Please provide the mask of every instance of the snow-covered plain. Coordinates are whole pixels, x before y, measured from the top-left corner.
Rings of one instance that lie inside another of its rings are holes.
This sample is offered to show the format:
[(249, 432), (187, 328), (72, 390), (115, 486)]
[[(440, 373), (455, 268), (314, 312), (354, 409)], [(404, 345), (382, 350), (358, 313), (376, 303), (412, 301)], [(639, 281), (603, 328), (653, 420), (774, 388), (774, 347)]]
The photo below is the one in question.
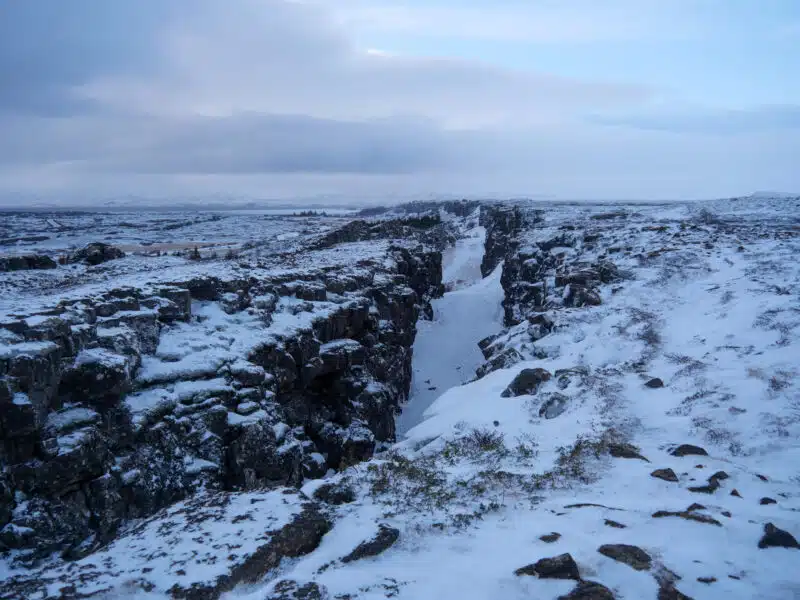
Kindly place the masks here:
[[(483, 359), (476, 342), (502, 330), (500, 267), (484, 280), (479, 277), (485, 231), (469, 227), (445, 260), (446, 295), (434, 302), (434, 320), (419, 322), (410, 402), (398, 418), (399, 443), (368, 462), (305, 484), (303, 491), (310, 496), (323, 484), (344, 482), (356, 489), (355, 501), (330, 508), (335, 524), (314, 553), (284, 561), (261, 582), (227, 592), (226, 600), (278, 598), (275, 586), (286, 580), (319, 584), (320, 598), (355, 599), (397, 598), (466, 600), (560, 598), (577, 587), (574, 581), (515, 575), (515, 571), (540, 559), (570, 553), (583, 579), (599, 582), (621, 600), (666, 598), (787, 600), (800, 597), (800, 549), (758, 547), (767, 522), (800, 537), (800, 268), (800, 206), (797, 201), (758, 199), (692, 205), (563, 205), (547, 208), (543, 223), (529, 233), (531, 242), (571, 232), (579, 239), (589, 230), (602, 234), (595, 248), (581, 241), (560, 252), (609, 257), (627, 275), (623, 281), (601, 287), (601, 306), (549, 309), (554, 331), (531, 346), (525, 321), (501, 334), (527, 360), (473, 380)], [(556, 375), (533, 395), (502, 397), (503, 391), (523, 368), (543, 368)], [(351, 561), (340, 560), (378, 532), (379, 523), (398, 529), (399, 541), (377, 556)], [(597, 552), (602, 544), (632, 544), (650, 555), (651, 567), (640, 571)], [(567, 398), (564, 412), (552, 419), (539, 416), (542, 402), (557, 393)], [(132, 545), (123, 539), (103, 550), (105, 559), (123, 565)], [(161, 598), (175, 576), (159, 562), (161, 588), (136, 597)], [(641, 458), (618, 458), (609, 451), (613, 443), (633, 446)], [(680, 444), (700, 445), (708, 455), (674, 456), (671, 451)], [(721, 471), (718, 489), (690, 491)], [(655, 469), (673, 469), (676, 482), (651, 476)], [(122, 597), (123, 581), (104, 598)], [(664, 387), (644, 385), (657, 376)], [(253, 527), (263, 527), (255, 510)]]

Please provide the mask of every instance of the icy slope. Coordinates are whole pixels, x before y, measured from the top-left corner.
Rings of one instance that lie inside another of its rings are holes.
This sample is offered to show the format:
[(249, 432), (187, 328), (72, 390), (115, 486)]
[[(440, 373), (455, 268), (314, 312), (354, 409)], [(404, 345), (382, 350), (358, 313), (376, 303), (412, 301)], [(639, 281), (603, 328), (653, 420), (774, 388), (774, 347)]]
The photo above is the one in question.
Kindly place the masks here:
[(466, 232), (465, 237), (457, 242), (455, 248), (445, 254), (443, 268), (445, 285), (454, 289), (432, 302), (435, 318), (431, 321), (419, 321), (414, 347), (413, 374), (409, 401), (396, 420), (398, 435), (402, 435), (422, 420), (424, 412), (437, 397), (447, 390), (465, 383), (474, 377), (475, 370), (483, 361), (477, 342), (500, 329), (502, 320), (500, 276), (499, 268), (488, 278), (480, 279), (480, 268), (485, 232), (481, 226)]

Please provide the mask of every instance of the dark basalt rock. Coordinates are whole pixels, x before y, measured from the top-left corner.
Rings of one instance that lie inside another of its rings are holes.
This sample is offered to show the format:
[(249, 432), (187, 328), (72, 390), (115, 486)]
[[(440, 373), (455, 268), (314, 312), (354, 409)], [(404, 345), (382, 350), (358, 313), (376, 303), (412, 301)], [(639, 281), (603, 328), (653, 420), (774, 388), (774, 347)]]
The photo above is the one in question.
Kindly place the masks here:
[(73, 263), (83, 262), (93, 266), (112, 260), (123, 258), (126, 254), (114, 246), (105, 243), (95, 242), (88, 245), (72, 254), (68, 258), (68, 262)]
[(0, 257), (0, 272), (5, 272), (27, 270), (56, 269), (58, 265), (53, 259), (45, 255), (25, 255), (23, 256)]
[(570, 399), (569, 397), (554, 391), (553, 393), (549, 394), (540, 407), (538, 413), (541, 418), (550, 419), (556, 418), (565, 412), (568, 406)]
[(674, 471), (670, 468), (664, 469), (658, 469), (654, 470), (651, 474), (652, 477), (658, 478), (668, 482), (677, 482), (679, 481), (678, 477)]
[(330, 597), (326, 588), (314, 582), (300, 583), (290, 580), (282, 580), (275, 584), (273, 591), (263, 600), (325, 600)]
[(476, 370), (476, 375), (479, 379), (491, 372), (501, 369), (510, 367), (524, 360), (524, 358), (515, 348), (506, 348), (491, 358)]
[(757, 546), (762, 549), (776, 547), (800, 549), (800, 544), (793, 535), (786, 531), (778, 528), (773, 523), (767, 523), (764, 527), (764, 533)]
[(700, 447), (694, 445), (688, 444), (683, 444), (671, 450), (670, 454), (677, 457), (692, 456), (709, 456), (706, 450)]
[(645, 386), (652, 389), (655, 389), (664, 387), (664, 382), (659, 378), (652, 378), (645, 383)]
[(400, 536), (400, 531), (385, 524), (380, 524), (378, 532), (372, 539), (360, 543), (352, 552), (341, 559), (343, 563), (348, 563), (363, 559), (380, 555), (387, 550), (397, 542)]
[(581, 581), (572, 591), (565, 595), (559, 596), (557, 600), (616, 600), (610, 589), (596, 582), (590, 581)]
[(638, 571), (649, 570), (652, 564), (652, 559), (648, 553), (636, 546), (625, 544), (607, 544), (599, 547), (598, 552), (619, 562), (625, 563)]
[(571, 555), (567, 553), (550, 558), (544, 558), (534, 563), (516, 570), (515, 573), (518, 576), (535, 576), (544, 579), (565, 579), (580, 580), (580, 575), (578, 567)]
[(539, 368), (525, 369), (519, 372), (501, 395), (506, 398), (524, 395), (535, 394), (541, 384), (550, 380), (552, 376), (549, 372), (544, 369)]

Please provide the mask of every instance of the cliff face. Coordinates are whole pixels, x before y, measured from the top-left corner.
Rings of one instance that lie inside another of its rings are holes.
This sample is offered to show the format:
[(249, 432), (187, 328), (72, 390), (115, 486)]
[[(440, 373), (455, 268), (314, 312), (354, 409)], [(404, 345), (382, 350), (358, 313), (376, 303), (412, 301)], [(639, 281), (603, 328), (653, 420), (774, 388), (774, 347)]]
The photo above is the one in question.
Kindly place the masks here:
[(421, 246), (385, 244), (385, 249), (353, 263), (345, 259), (321, 269), (250, 273), (239, 277), (203, 275), (180, 281), (108, 289), (55, 302), (49, 310), (14, 315), (0, 324), (0, 427), (2, 474), (0, 478), (0, 548), (31, 550), (30, 558), (58, 551), (73, 559), (114, 537), (119, 526), (128, 519), (144, 517), (200, 490), (248, 490), (275, 485), (293, 485), (369, 458), (378, 444), (395, 440), (394, 414), (408, 395), (411, 375), (411, 350), (419, 316), (430, 309), (429, 299), (442, 293), (441, 253)]

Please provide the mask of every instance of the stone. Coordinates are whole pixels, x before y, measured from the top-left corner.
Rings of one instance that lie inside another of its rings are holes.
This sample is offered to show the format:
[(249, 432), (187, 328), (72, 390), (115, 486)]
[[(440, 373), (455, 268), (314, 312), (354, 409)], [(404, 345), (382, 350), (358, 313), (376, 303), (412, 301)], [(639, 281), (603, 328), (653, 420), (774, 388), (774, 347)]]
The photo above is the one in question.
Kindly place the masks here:
[(607, 519), (605, 519), (604, 522), (605, 525), (614, 528), (623, 529), (627, 527), (627, 526), (623, 524), (613, 520)]
[(516, 570), (515, 573), (518, 576), (535, 576), (544, 579), (565, 579), (580, 580), (580, 575), (578, 567), (571, 555), (566, 553), (554, 557), (541, 559), (535, 563), (526, 566)]
[(645, 386), (652, 389), (655, 389), (664, 387), (664, 382), (659, 378), (652, 378), (645, 383)]
[(308, 582), (302, 584), (292, 580), (283, 580), (276, 583), (272, 592), (263, 600), (326, 600), (330, 597), (326, 588), (314, 582)]
[(565, 412), (569, 404), (570, 398), (562, 393), (554, 392), (547, 395), (541, 405), (538, 413), (541, 418), (550, 419), (556, 418)]
[(45, 255), (26, 255), (20, 256), (0, 257), (0, 272), (27, 270), (55, 269), (58, 265), (53, 259)]
[(689, 444), (682, 444), (673, 449), (670, 453), (673, 456), (679, 457), (690, 456), (708, 456), (707, 451), (701, 447)]
[(540, 536), (540, 540), (546, 543), (553, 543), (557, 541), (561, 538), (561, 534), (556, 532)]
[(615, 596), (610, 589), (596, 582), (583, 580), (579, 582), (575, 588), (566, 595), (559, 596), (557, 600), (615, 600)]
[(688, 491), (700, 493), (713, 494), (720, 486), (720, 481), (730, 478), (729, 475), (723, 471), (718, 471), (709, 477), (707, 485), (703, 486), (693, 486), (688, 488)]
[(662, 469), (658, 469), (654, 470), (651, 474), (652, 477), (658, 478), (668, 482), (677, 482), (679, 481), (678, 477), (674, 471), (670, 468), (666, 468)]
[(759, 503), (760, 505), (764, 505), (777, 504), (777, 501), (772, 498), (766, 497), (764, 497), (760, 499)]
[(764, 527), (764, 533), (757, 546), (762, 549), (776, 547), (800, 549), (800, 544), (792, 534), (784, 530), (780, 529), (771, 523), (767, 523)]
[(658, 593), (657, 600), (692, 600), (692, 598), (686, 595), (681, 592), (673, 585), (660, 585)]
[(677, 517), (701, 523), (722, 526), (720, 522), (712, 517), (694, 512), (690, 509), (686, 511), (658, 511), (652, 514), (653, 519), (654, 518)]
[(360, 543), (352, 552), (341, 559), (343, 563), (348, 563), (363, 559), (380, 555), (394, 545), (398, 540), (400, 536), (399, 530), (384, 524), (380, 524), (378, 532), (372, 539)]
[(68, 262), (73, 263), (83, 262), (89, 265), (94, 266), (112, 260), (123, 258), (126, 254), (114, 246), (107, 244), (98, 242), (94, 242), (75, 252), (68, 257)]
[(619, 562), (626, 564), (636, 570), (642, 571), (649, 570), (652, 564), (652, 559), (648, 553), (636, 546), (625, 544), (607, 544), (599, 547), (598, 552)]
[(519, 372), (501, 395), (504, 398), (535, 394), (541, 384), (551, 379), (551, 374), (544, 369), (537, 368), (525, 369)]

